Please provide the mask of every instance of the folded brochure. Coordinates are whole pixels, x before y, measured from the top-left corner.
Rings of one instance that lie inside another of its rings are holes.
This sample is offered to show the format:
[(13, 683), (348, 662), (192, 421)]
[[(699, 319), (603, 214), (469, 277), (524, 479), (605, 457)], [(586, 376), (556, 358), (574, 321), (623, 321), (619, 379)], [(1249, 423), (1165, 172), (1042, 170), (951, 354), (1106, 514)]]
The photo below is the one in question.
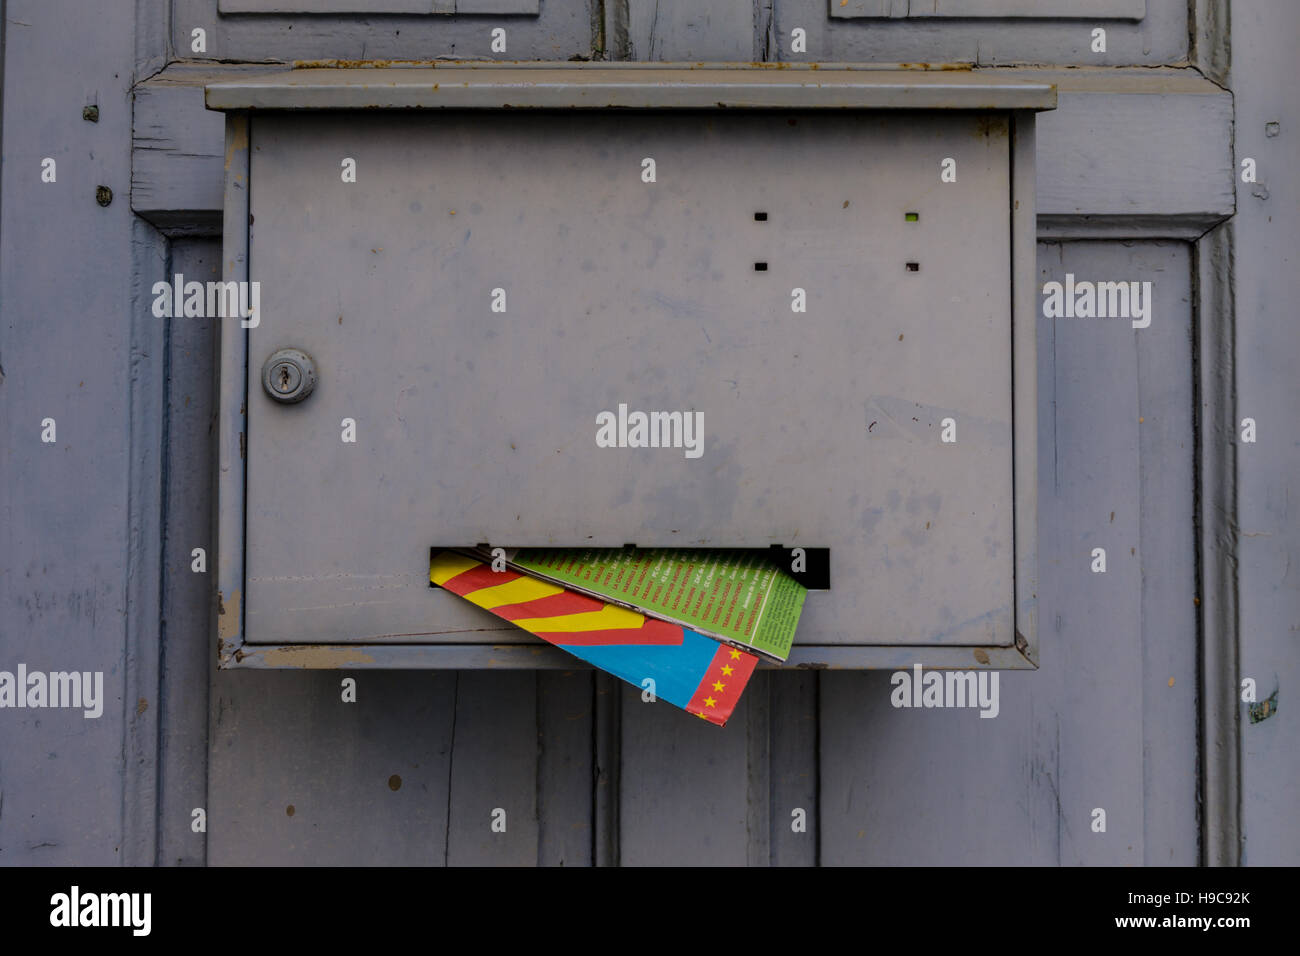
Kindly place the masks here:
[(723, 726), (731, 715), (758, 660), (754, 654), (721, 643), (681, 625), (663, 621), (514, 570), (493, 571), (490, 564), (457, 551), (447, 550), (431, 554), (430, 582), (448, 590), (642, 690), (652, 689), (657, 697), (713, 723)]
[[(677, 549), (530, 549), (506, 549), (505, 561), (508, 567), (684, 627), (782, 663), (788, 658), (807, 590), (761, 552)], [(489, 561), (490, 554), (474, 548), (473, 554)]]

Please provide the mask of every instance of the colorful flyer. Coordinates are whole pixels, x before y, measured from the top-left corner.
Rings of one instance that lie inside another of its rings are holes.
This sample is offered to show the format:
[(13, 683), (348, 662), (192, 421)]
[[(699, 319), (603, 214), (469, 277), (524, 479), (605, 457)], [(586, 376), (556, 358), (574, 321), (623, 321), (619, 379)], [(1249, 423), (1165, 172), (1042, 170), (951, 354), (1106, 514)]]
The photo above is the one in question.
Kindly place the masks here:
[(444, 551), (431, 554), (430, 581), (644, 691), (652, 686), (655, 696), (715, 724), (726, 725), (759, 659), (754, 654), (726, 645), (683, 626), (647, 617), (640, 613), (510, 569), (495, 572), (489, 564), (458, 552)]
[(789, 655), (807, 590), (762, 553), (739, 551), (652, 549), (521, 549), (505, 552), (510, 566), (564, 586), (687, 627), (718, 640), (757, 652), (782, 663)]

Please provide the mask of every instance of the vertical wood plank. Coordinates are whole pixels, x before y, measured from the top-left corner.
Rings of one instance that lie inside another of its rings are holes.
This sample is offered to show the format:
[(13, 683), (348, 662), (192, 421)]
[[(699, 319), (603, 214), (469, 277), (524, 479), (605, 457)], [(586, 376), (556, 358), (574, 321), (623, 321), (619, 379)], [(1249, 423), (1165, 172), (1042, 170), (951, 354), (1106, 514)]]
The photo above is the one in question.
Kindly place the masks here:
[[(166, 423), (165, 516), (163, 560), (162, 645), (160, 655), (159, 719), (162, 730), (159, 748), (158, 862), (163, 865), (201, 865), (205, 860), (206, 834), (192, 830), (192, 810), (206, 806), (207, 768), (208, 673), (214, 654), (210, 624), (216, 550), (211, 507), (214, 475), (212, 429), (216, 413), (213, 384), (217, 320), (198, 318), (168, 323)], [(158, 279), (170, 280), (175, 272), (203, 282), (221, 278), (221, 244), (215, 240), (174, 240), (169, 263), (157, 263)], [(193, 549), (204, 548), (207, 571), (193, 572)]]
[(771, 743), (770, 728), (771, 706), (770, 696), (771, 672), (763, 670), (754, 672), (746, 688), (743, 699), (746, 703), (746, 719), (745, 726), (747, 742), (746, 847), (747, 864), (751, 866), (769, 866), (771, 861)]
[(623, 682), (604, 672), (596, 672), (594, 680), (594, 700), (595, 780), (593, 790), (594, 820), (593, 859), (595, 866), (617, 866), (620, 861), (621, 760), (622, 750), (622, 692)]
[[(538, 860), (538, 739), (537, 674), (530, 672), (458, 671), (450, 785), (450, 814), (447, 826), (447, 865), (535, 865)], [(502, 819), (497, 811), (504, 811), (505, 832), (493, 830), (493, 821)]]
[[(212, 741), (209, 776), (208, 861), (214, 865), (433, 865), (447, 858), (448, 802), (456, 676), (455, 672), (239, 671), (217, 671), (212, 688)], [(341, 700), (341, 680), (356, 679), (356, 703)]]
[[(1070, 865), (1119, 865), (1142, 862), (1142, 705), (1141, 520), (1140, 409), (1136, 336), (1143, 335), (1125, 319), (1040, 318), (1054, 330), (1053, 405), (1047, 413), (1054, 428), (1054, 458), (1047, 470), (1051, 485), (1040, 494), (1049, 551), (1040, 591), (1043, 626), (1058, 633), (1055, 657), (1068, 675), (1054, 697), (1060, 709), (1061, 864)], [(1039, 246), (1039, 286), (1048, 281), (1064, 282), (1071, 272), (1078, 281), (1156, 279), (1149, 265), (1132, 249), (1109, 243), (1081, 242)], [(1091, 551), (1099, 546), (1107, 552), (1107, 573), (1090, 572)], [(1106, 833), (1092, 831), (1092, 812), (1099, 808), (1106, 812)], [(1160, 299), (1162, 308), (1171, 316), (1176, 304)], [(1190, 449), (1181, 467), (1190, 469)], [(1181, 378), (1190, 385), (1190, 366)]]
[(544, 671), (537, 674), (538, 745), (538, 863), (542, 865), (571, 866), (588, 866), (592, 864), (593, 843), (594, 705), (594, 673), (591, 669), (565, 672)]
[(749, 860), (749, 821), (748, 712), (751, 704), (746, 694), (727, 726), (720, 728), (663, 702), (644, 703), (636, 689), (624, 684), (622, 692), (622, 729), (620, 862), (626, 865), (709, 865), (744, 866)]
[(1196, 448), (1193, 388), (1193, 337), (1190, 247), (1182, 243), (1155, 243), (1142, 247), (1141, 269), (1154, 275), (1157, 311), (1149, 328), (1136, 333), (1140, 408), (1141, 509), (1142, 669), (1145, 865), (1193, 866), (1199, 862), (1197, 754), (1198, 686), (1196, 580), (1196, 533), (1194, 468), (1168, 464), (1186, 462)]
[[(818, 831), (820, 823), (818, 788), (818, 692), (819, 674), (815, 671), (783, 671), (770, 673), (770, 774), (771, 786), (770, 809), (770, 858), (773, 866), (812, 866), (817, 864)], [(806, 831), (797, 833), (792, 828), (794, 809), (803, 809), (806, 815)]]

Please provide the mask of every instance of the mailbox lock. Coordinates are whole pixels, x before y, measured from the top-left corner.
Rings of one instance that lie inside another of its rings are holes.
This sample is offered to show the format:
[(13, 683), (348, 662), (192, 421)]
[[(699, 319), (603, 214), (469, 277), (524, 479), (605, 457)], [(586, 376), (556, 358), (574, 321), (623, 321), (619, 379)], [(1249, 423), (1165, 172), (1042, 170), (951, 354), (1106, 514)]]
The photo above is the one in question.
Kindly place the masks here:
[(301, 402), (311, 393), (316, 383), (316, 372), (313, 360), (308, 354), (298, 349), (287, 348), (276, 351), (269, 356), (262, 368), (262, 383), (267, 394), (275, 401), (286, 404)]

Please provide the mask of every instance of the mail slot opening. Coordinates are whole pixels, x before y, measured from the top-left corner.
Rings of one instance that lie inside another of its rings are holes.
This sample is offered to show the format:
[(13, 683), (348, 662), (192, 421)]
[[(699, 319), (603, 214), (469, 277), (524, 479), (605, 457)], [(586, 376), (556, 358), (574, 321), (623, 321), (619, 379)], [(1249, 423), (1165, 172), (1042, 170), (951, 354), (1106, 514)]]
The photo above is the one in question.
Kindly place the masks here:
[(683, 644), (689, 633), (783, 662), (788, 656), (808, 590), (779, 564), (786, 555), (800, 574), (808, 573), (806, 549), (762, 548), (714, 549), (642, 548), (628, 543), (622, 547), (590, 548), (523, 548), (487, 547), (430, 549), (428, 582), (564, 649), (591, 644)]
[[(475, 557), (490, 565), (494, 560), (498, 570), (518, 562), (527, 562), (542, 566), (585, 568), (595, 560), (606, 560), (621, 553), (628, 554), (639, 568), (656, 561), (677, 559), (702, 564), (717, 559), (736, 561), (739, 566), (758, 568), (769, 567), (779, 570), (809, 591), (830, 591), (830, 548), (790, 548), (778, 543), (766, 548), (642, 548), (634, 543), (625, 543), (622, 548), (514, 548), (481, 542), (471, 546), (459, 545), (434, 546), (430, 550), (431, 561), (439, 553), (449, 551)], [(632, 553), (643, 552), (644, 557), (637, 559)], [(430, 587), (438, 587), (431, 580)]]

